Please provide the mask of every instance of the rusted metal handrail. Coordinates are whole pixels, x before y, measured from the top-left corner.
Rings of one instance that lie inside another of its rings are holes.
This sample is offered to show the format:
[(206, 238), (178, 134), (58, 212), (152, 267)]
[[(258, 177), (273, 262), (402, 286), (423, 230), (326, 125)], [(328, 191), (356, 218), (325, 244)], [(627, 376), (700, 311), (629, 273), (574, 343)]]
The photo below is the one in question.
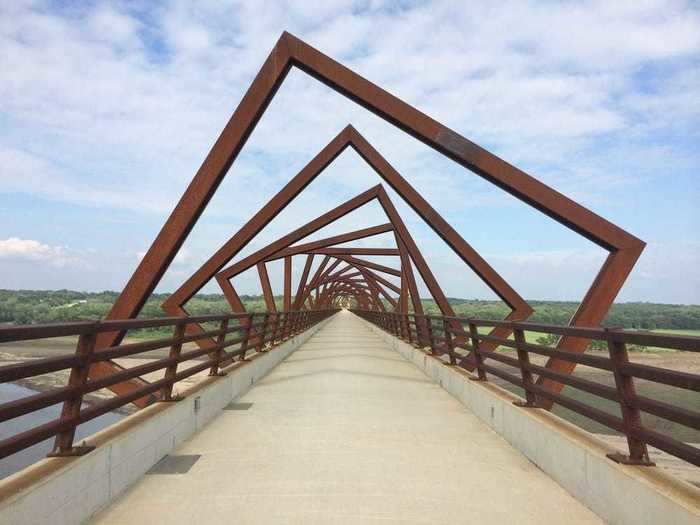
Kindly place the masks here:
[[(700, 449), (644, 426), (641, 419), (642, 411), (700, 431), (700, 412), (638, 394), (635, 389), (634, 379), (642, 379), (675, 387), (700, 392), (700, 375), (629, 362), (627, 345), (633, 344), (694, 352), (700, 352), (700, 337), (682, 336), (610, 328), (561, 326), (536, 323), (486, 320), (469, 318), (406, 314), (368, 310), (352, 310), (358, 315), (414, 346), (425, 347), (435, 356), (449, 355), (451, 364), (467, 369), (467, 357), (455, 353), (459, 349), (472, 353), (474, 360), (470, 363), (478, 373), (474, 380), (487, 381), (489, 373), (525, 390), (525, 399), (514, 404), (527, 408), (543, 408), (544, 401), (560, 405), (625, 435), (628, 441), (629, 455), (609, 454), (610, 459), (627, 464), (652, 465), (646, 447), (650, 445), (700, 467)], [(538, 344), (527, 343), (524, 335), (527, 331), (566, 337), (606, 342), (609, 356), (588, 355)], [(615, 387), (556, 371), (530, 362), (530, 353), (592, 367), (613, 373)], [(536, 375), (617, 403), (620, 410), (619, 417), (575, 399), (534, 380)], [(479, 333), (480, 328), (500, 327), (509, 329), (514, 334), (513, 340)], [(515, 350), (517, 358), (497, 351), (483, 349), (481, 342), (488, 342)], [(428, 328), (428, 342), (413, 335), (411, 327), (420, 325), (419, 319)], [(513, 372), (486, 363), (487, 358), (511, 367)], [(457, 334), (462, 335), (466, 325), (469, 339), (459, 345)], [(407, 333), (393, 329), (394, 325), (408, 327)]]
[[(0, 328), (0, 342), (15, 342), (67, 336), (79, 336), (75, 354), (36, 359), (23, 363), (0, 366), (0, 384), (63, 370), (70, 370), (69, 380), (66, 386), (0, 404), (0, 423), (58, 404), (63, 403), (60, 417), (0, 441), (0, 459), (55, 436), (53, 456), (79, 455), (88, 452), (92, 448), (75, 446), (74, 441), (77, 426), (110, 411), (149, 395), (155, 395), (158, 401), (176, 401), (182, 398), (173, 395), (173, 385), (195, 374), (209, 369), (211, 376), (222, 375), (221, 368), (237, 359), (245, 361), (246, 353), (253, 351), (260, 352), (306, 330), (337, 311), (332, 309), (283, 312), (285, 327), (282, 336), (277, 331), (277, 324), (269, 321), (271, 316), (278, 318), (280, 314), (260, 313), (83, 322), (5, 327)], [(125, 344), (96, 350), (95, 341), (98, 333), (130, 330), (157, 327), (173, 327), (172, 337)], [(159, 349), (168, 349), (167, 356), (136, 366), (118, 370), (96, 379), (88, 380), (91, 365), (113, 359), (137, 355)], [(86, 394), (162, 370), (164, 378), (146, 383), (138, 389), (83, 407), (83, 399)], [(185, 329), (195, 323), (218, 323), (218, 328), (187, 335)], [(215, 337), (215, 344), (192, 350), (183, 351), (183, 344), (210, 340)], [(198, 359), (196, 364), (183, 370), (178, 370), (179, 363)], [(226, 350), (236, 344), (236, 350)], [(231, 333), (237, 336), (226, 339)]]

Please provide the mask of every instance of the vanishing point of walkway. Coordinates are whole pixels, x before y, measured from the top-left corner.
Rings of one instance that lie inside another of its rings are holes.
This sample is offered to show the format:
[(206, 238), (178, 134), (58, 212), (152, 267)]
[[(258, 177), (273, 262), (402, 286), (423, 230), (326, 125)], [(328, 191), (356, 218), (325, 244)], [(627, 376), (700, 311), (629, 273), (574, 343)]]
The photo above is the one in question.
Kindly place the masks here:
[[(235, 410), (227, 410), (178, 449), (177, 454), (202, 456), (185, 474), (148, 474), (95, 519), (96, 523), (242, 524), (379, 523), (602, 523), (598, 518), (437, 385), (372, 333), (365, 322), (343, 310), (238, 401)], [(243, 403), (253, 403), (246, 411)]]

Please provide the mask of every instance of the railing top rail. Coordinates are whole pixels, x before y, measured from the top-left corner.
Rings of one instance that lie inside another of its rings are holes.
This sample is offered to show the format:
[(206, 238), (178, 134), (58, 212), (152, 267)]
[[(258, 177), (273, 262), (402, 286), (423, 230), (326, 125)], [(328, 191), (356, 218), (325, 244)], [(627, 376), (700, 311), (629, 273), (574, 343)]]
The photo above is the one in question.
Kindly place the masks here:
[[(266, 351), (286, 341), (333, 314), (337, 309), (323, 309), (286, 311), (281, 323), (255, 322), (255, 319), (268, 319), (268, 312), (110, 321), (95, 321), (22, 326), (0, 328), (0, 341), (14, 341), (164, 326), (178, 326), (172, 337), (160, 338), (122, 344), (96, 350), (94, 337), (87, 341), (79, 340), (73, 353), (36, 359), (0, 366), (0, 383), (66, 370), (70, 370), (70, 379), (64, 386), (0, 404), (0, 423), (63, 402), (62, 414), (56, 419), (20, 432), (0, 440), (0, 459), (52, 437), (56, 435), (55, 452), (70, 455), (81, 447), (73, 447), (76, 426), (109, 411), (142, 398), (147, 404), (155, 400), (173, 401), (173, 386), (178, 382), (208, 369), (211, 376), (218, 376), (222, 366), (232, 363), (234, 359), (245, 360), (247, 354)], [(159, 349), (168, 349), (166, 354), (147, 355), (144, 362), (118, 369), (98, 378), (91, 378), (88, 373), (83, 373), (96, 363), (118, 358), (137, 355)], [(90, 406), (83, 406), (83, 395), (105, 388), (113, 389), (116, 384), (125, 385), (134, 378), (140, 381), (131, 388), (116, 390), (115, 395), (105, 400), (94, 401)], [(186, 333), (183, 325), (222, 321), (210, 330), (201, 327), (196, 333)], [(233, 326), (225, 320), (248, 318), (250, 322)], [(163, 377), (153, 381), (142, 376), (162, 371)], [(183, 343), (196, 342), (198, 349), (183, 349)], [(225, 336), (234, 332), (239, 332), (232, 339)]]
[[(566, 326), (523, 321), (495, 320), (464, 317), (417, 314), (409, 313), (409, 317), (455, 321), (463, 323), (471, 323), (480, 327), (499, 327), (546, 333), (563, 336), (600, 340), (607, 340), (632, 344), (695, 352), (700, 352), (700, 337), (696, 336), (658, 333), (648, 331), (618, 328), (574, 326)], [(386, 312), (395, 315), (403, 315), (392, 312)]]
[(265, 312), (255, 312), (251, 313), (217, 314), (197, 316), (175, 317), (143, 318), (120, 320), (67, 322), (0, 327), (0, 343), (24, 341), (38, 339), (82, 335), (90, 333), (99, 333), (183, 325), (188, 324), (214, 322), (219, 322), (225, 320), (233, 320), (265, 315)]
[[(651, 465), (646, 446), (650, 445), (700, 467), (700, 448), (686, 443), (678, 437), (658, 432), (641, 418), (641, 412), (700, 431), (700, 413), (695, 406), (681, 406), (651, 396), (637, 393), (633, 382), (638, 379), (700, 393), (700, 374), (630, 361), (625, 343), (696, 352), (700, 351), (700, 337), (663, 334), (614, 328), (561, 326), (519, 321), (501, 321), (394, 313), (401, 322), (387, 321), (386, 315), (370, 310), (354, 310), (357, 314), (392, 334), (437, 356), (448, 355), (450, 365), (477, 371), (476, 381), (488, 381), (487, 372), (524, 390), (525, 399), (515, 403), (520, 407), (550, 408), (554, 403), (627, 436), (629, 455), (609, 454), (610, 459), (630, 464)], [(607, 341), (607, 356), (584, 354), (585, 346), (574, 352), (562, 338), (556, 346), (528, 343), (523, 335), (525, 331), (554, 334), (572, 338)], [(601, 381), (570, 375), (577, 363), (612, 373), (615, 387), (610, 386)], [(594, 403), (560, 391), (566, 386), (618, 403), (620, 417)], [(549, 364), (543, 366), (530, 362), (530, 352), (568, 364), (559, 369)], [(460, 334), (463, 330), (448, 321), (471, 324), (466, 342), (456, 343), (450, 334)], [(419, 319), (443, 319), (444, 338), (435, 335), (430, 323), (415, 322)], [(503, 346), (514, 348), (517, 358), (496, 351)], [(489, 333), (477, 332), (476, 326), (494, 328)], [(506, 367), (484, 363), (486, 359), (495, 361)], [(416, 325), (416, 335), (412, 334), (411, 323)], [(514, 339), (507, 338), (509, 331), (514, 333)], [(468, 350), (471, 354), (465, 355), (462, 350)]]

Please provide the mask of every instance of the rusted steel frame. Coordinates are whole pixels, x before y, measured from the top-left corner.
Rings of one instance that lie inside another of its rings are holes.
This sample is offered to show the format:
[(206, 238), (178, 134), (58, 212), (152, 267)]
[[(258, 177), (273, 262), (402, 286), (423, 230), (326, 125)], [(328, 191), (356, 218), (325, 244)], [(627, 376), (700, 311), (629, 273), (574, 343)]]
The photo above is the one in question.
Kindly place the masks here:
[[(609, 251), (613, 259), (628, 259), (619, 263), (611, 261), (612, 271), (593, 284), (571, 324), (583, 325), (585, 316), (602, 319), (644, 247), (644, 243), (620, 228), (519, 170), (418, 111), (294, 37), (287, 35), (287, 44), (294, 43), (292, 53), (294, 64), (313, 76), (396, 125), (408, 133), (508, 192)], [(547, 364), (549, 368), (565, 369), (567, 364), (553, 361)], [(530, 307), (523, 304), (522, 312), (513, 319), (523, 319)], [(440, 222), (441, 218), (436, 213), (429, 222), (431, 226)], [(585, 344), (580, 343), (572, 350), (585, 351)], [(427, 202), (423, 202), (421, 208), (429, 209)], [(472, 267), (478, 274), (484, 268)], [(508, 299), (499, 294), (506, 303), (513, 305)], [(403, 196), (407, 195), (389, 182)], [(442, 236), (449, 245), (451, 239)], [(411, 204), (419, 214), (419, 209)], [(445, 222), (444, 227), (451, 229)], [(560, 389), (562, 385), (553, 385)]]
[(332, 282), (339, 278), (354, 268), (350, 264), (333, 273), (328, 275), (315, 285), (314, 287), (318, 287)]
[[(644, 244), (614, 225), (517, 169), (402, 101), (286, 32), (280, 38), (188, 189), (168, 220), (110, 313), (110, 318), (128, 318), (136, 316), (155, 287), (238, 154), (290, 69), (294, 65), (445, 155), (558, 221), (606, 248), (631, 249), (640, 252)], [(256, 216), (252, 221), (258, 228), (270, 221)], [(115, 334), (111, 342), (105, 340), (102, 346), (110, 346), (121, 338), (123, 334)], [(176, 304), (181, 305), (189, 298), (179, 297)], [(201, 280), (200, 287), (213, 276), (214, 270), (209, 277)], [(614, 282), (624, 281), (626, 274)]]
[[(369, 290), (369, 286), (365, 280), (358, 281), (353, 279), (349, 279), (344, 276), (340, 276), (332, 281), (331, 281), (330, 285), (345, 285), (353, 286), (356, 288), (364, 290)], [(325, 294), (330, 294), (334, 290), (334, 286), (330, 286), (326, 290)]]
[[(568, 324), (571, 326), (597, 326), (601, 323), (644, 248), (645, 244), (637, 239), (638, 245), (627, 248), (611, 251), (606, 260), (576, 312)], [(556, 348), (579, 353), (585, 352), (589, 344), (589, 340), (578, 338), (562, 337)], [(558, 372), (568, 374), (572, 373), (576, 364), (557, 359), (551, 359), (547, 362), (546, 367)], [(540, 377), (537, 384), (558, 392), (563, 388), (562, 384)], [(551, 408), (551, 401), (544, 406)]]
[(385, 297), (387, 301), (391, 304), (392, 308), (396, 308), (397, 302), (382, 286), (378, 284), (376, 280), (363, 269), (359, 269), (361, 274), (362, 272), (365, 282), (378, 293)]
[(379, 296), (378, 292), (375, 288), (370, 285), (369, 287), (368, 285), (368, 290), (371, 296), (372, 296), (375, 303), (383, 313), (387, 310), (383, 302)]
[[(362, 275), (361, 272), (357, 271), (352, 273), (342, 275), (343, 279), (354, 280), (352, 279)], [(323, 282), (329, 282), (333, 279), (327, 279), (327, 280)], [(353, 279), (356, 280), (358, 279)]]
[(346, 290), (355, 293), (357, 297), (362, 297), (364, 302), (371, 305), (372, 304), (379, 307), (375, 298), (364, 289), (359, 287), (355, 284), (351, 283), (337, 282), (334, 283), (326, 290), (324, 299), (326, 299), (333, 294), (341, 290)]
[(295, 295), (293, 306), (294, 310), (298, 310), (302, 307), (303, 295), (310, 271), (314, 258), (314, 254), (308, 254), (303, 271), (300, 280), (298, 284), (297, 291)]
[(341, 255), (336, 256), (345, 262), (371, 269), (399, 277), (401, 273), (400, 270), (362, 259), (351, 256)]
[[(423, 310), (422, 303), (419, 295), (410, 257), (404, 243), (396, 230), (394, 230), (395, 240), (400, 252), (401, 270), (402, 277), (405, 282), (407, 291), (412, 303), (414, 314), (423, 315)], [(424, 331), (422, 325), (416, 324), (416, 338), (415, 343), (420, 346), (423, 339), (422, 335)]]
[(394, 248), (364, 248), (360, 247), (356, 248), (330, 247), (332, 248), (323, 248), (310, 251), (306, 253), (311, 253), (325, 255), (353, 255), (376, 256), (398, 256), (399, 254), (398, 250)]
[(411, 259), (403, 242), (397, 232), (395, 230), (395, 240), (400, 252), (401, 270), (401, 276), (405, 281), (408, 293), (408, 296), (411, 300), (414, 312), (414, 314), (423, 315), (423, 310), (422, 303), (419, 295), (411, 261)]
[(352, 284), (356, 285), (361, 288), (368, 288), (367, 282), (363, 279), (361, 280), (351, 279), (344, 275), (328, 281), (329, 284), (334, 283), (345, 283)]
[(400, 287), (397, 293), (399, 293), (399, 312), (403, 314), (408, 314), (408, 304), (409, 296), (407, 279), (403, 270), (405, 270), (402, 263), (402, 274), (400, 282)]
[[(326, 275), (326, 267), (331, 258), (325, 255), (324, 259), (319, 267), (309, 285), (305, 291), (306, 294), (312, 302), (312, 306), (317, 304), (319, 296), (319, 287), (315, 285), (320, 281), (323, 275)], [(342, 262), (339, 260), (335, 259), (327, 271), (330, 272)], [(315, 297), (312, 297), (312, 293), (315, 289)]]
[(408, 324), (408, 320), (407, 316), (408, 310), (408, 295), (407, 280), (404, 274), (402, 264), (402, 274), (400, 284), (399, 300), (397, 309), (401, 317), (403, 335), (404, 339), (408, 339), (409, 344), (411, 343), (410, 330)]
[(245, 311), (240, 299), (236, 300), (237, 294), (232, 293), (233, 287), (230, 283), (230, 279), (268, 257), (340, 218), (344, 216), (375, 198), (380, 186), (375, 186), (329, 211), (283, 237), (273, 242), (217, 274), (216, 278), (229, 303), (234, 311)]
[(358, 297), (360, 297), (366, 302), (371, 305), (378, 307), (378, 305), (375, 299), (367, 290), (356, 287), (351, 285), (346, 285), (340, 284), (335, 286), (332, 292), (331, 297), (335, 295), (344, 291), (348, 293), (351, 293)]
[(330, 266), (323, 271), (320, 276), (314, 279), (310, 284), (311, 287), (322, 281), (326, 279), (328, 275), (329, 275), (343, 262), (338, 259), (334, 259)]
[(330, 260), (330, 256), (325, 255), (313, 276), (309, 282), (308, 286), (306, 287), (305, 294), (309, 287), (314, 285), (318, 280), (319, 276), (324, 272), (325, 268)]
[(364, 268), (364, 272), (374, 280), (398, 294), (402, 293), (401, 292), (400, 288), (395, 285), (378, 274), (369, 269), (365, 267), (361, 267)]
[[(381, 205), (394, 227), (396, 233), (408, 253), (411, 260), (415, 265), (418, 271), (442, 314), (446, 316), (454, 316), (454, 312), (452, 308), (414, 240), (387, 194), (382, 187), (378, 194), (378, 199)], [(456, 330), (462, 331), (461, 324), (450, 322)], [(380, 155), (376, 152), (376, 156), (381, 159)]]
[(342, 234), (311, 242), (289, 247), (279, 251), (265, 260), (270, 261), (278, 259), (291, 255), (297, 255), (307, 253), (321, 249), (326, 249), (331, 246), (362, 239), (389, 232), (393, 229), (391, 224), (387, 223)]
[[(71, 369), (68, 383), (68, 387), (82, 387), (87, 385), (90, 367), (89, 358), (94, 352), (97, 334), (93, 331), (88, 333), (80, 334), (76, 348), (76, 355), (80, 356), (84, 361)], [(68, 456), (84, 454), (95, 448), (85, 446), (77, 447), (73, 446), (76, 429), (76, 425), (72, 425), (56, 435), (53, 450), (49, 456)], [(83, 394), (77, 394), (69, 397), (64, 401), (60, 417), (60, 421), (71, 421), (79, 416), (83, 399)]]
[(271, 286), (265, 262), (261, 262), (257, 264), (257, 268), (261, 284), (263, 295), (267, 310), (273, 312), (277, 311), (273, 292)]
[[(217, 280), (230, 279), (260, 261), (264, 260), (301, 239), (315, 232), (375, 199), (381, 186), (377, 185), (361, 193), (293, 231), (271, 243), (261, 249), (217, 273), (216, 276)], [(314, 173), (314, 177), (318, 174)]]
[[(207, 191), (192, 191), (195, 202), (180, 203), (161, 233), (170, 239), (171, 246), (166, 252), (159, 265), (148, 256), (149, 267), (140, 274), (155, 274), (155, 278), (138, 280), (146, 281), (147, 293), (140, 293), (142, 300), (141, 304), (134, 304), (143, 286), (138, 283), (133, 286), (133, 298), (123, 303), (136, 311), (116, 317), (130, 317), (135, 315), (157, 283), (226, 171), (242, 147), (257, 121), (292, 65), (296, 66), (447, 156), (555, 219), (594, 241), (608, 248), (617, 242), (636, 247), (643, 246), (641, 242), (608, 222), (433, 120), (289, 34), (284, 33), (209, 155), (205, 163), (214, 158), (221, 164), (218, 169), (201, 169), (193, 184), (198, 181)], [(179, 210), (185, 218), (173, 218)], [(188, 216), (187, 211), (198, 205)], [(153, 249), (147, 255), (160, 251)]]
[(291, 283), (292, 265), (292, 256), (288, 256), (284, 258), (284, 286), (283, 303), (285, 311), (291, 311), (292, 303), (291, 289), (292, 285)]
[[(110, 311), (106, 319), (126, 319), (136, 317), (160, 280), (202, 213), (270, 102), (291, 67), (289, 52), (281, 46), (273, 49), (250, 87), (173, 211)], [(277, 212), (296, 196), (307, 183), (290, 188), (289, 194), (270, 203), (249, 221), (230, 244), (237, 245), (236, 252), (265, 226)], [(98, 340), (97, 348), (113, 346), (121, 340), (123, 333), (106, 334)], [(172, 302), (180, 307), (202, 286), (189, 287), (189, 297), (179, 297)], [(215, 266), (219, 262), (223, 265), (226, 261), (212, 261), (209, 266)], [(204, 283), (214, 275), (214, 269)]]

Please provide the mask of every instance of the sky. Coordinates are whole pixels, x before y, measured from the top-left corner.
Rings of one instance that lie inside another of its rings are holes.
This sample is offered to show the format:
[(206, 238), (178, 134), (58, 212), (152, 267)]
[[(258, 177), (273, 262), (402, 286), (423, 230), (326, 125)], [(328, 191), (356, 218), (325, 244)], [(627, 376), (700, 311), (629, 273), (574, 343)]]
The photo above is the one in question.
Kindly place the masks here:
[[(121, 290), (154, 238), (284, 29), (454, 130), (644, 240), (648, 245), (617, 300), (699, 304), (700, 296), (700, 3), (678, 1), (492, 2), (345, 1), (53, 2), (19, 0), (0, 3), (0, 288), (33, 289)], [(525, 299), (578, 300), (583, 296), (605, 258), (603, 250), (300, 72), (292, 70), (157, 289), (172, 292), (346, 125), (352, 124)], [(355, 153), (349, 150), (334, 162), (240, 254), (246, 255), (381, 181)], [(390, 194), (448, 297), (494, 299), (494, 295), (395, 194)], [(309, 240), (388, 222), (375, 203), (310, 236)], [(260, 293), (257, 275), (249, 271), (233, 281), (240, 293)], [(393, 246), (389, 234), (352, 244), (358, 246)], [(281, 263), (270, 264), (272, 284), (281, 283)], [(203, 291), (219, 292), (213, 283)]]

